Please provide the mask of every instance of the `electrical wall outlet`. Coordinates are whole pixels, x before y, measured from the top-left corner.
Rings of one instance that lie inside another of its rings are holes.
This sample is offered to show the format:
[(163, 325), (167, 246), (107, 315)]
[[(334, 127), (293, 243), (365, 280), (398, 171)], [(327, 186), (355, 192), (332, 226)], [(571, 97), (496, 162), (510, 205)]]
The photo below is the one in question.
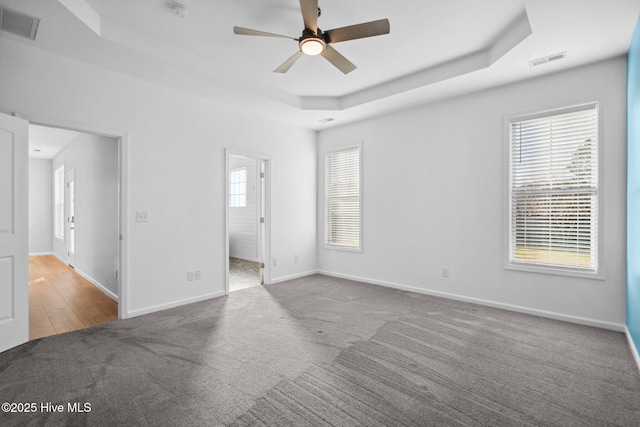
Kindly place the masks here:
[(442, 273), (442, 277), (449, 277), (449, 268), (447, 267), (443, 267)]
[(195, 271), (188, 271), (187, 274), (187, 280), (190, 281), (194, 281), (195, 279)]
[(277, 266), (277, 260), (278, 259), (274, 258), (272, 260), (272, 266), (275, 267)]
[(201, 272), (198, 270), (197, 269), (194, 273), (195, 280), (200, 280), (201, 278)]

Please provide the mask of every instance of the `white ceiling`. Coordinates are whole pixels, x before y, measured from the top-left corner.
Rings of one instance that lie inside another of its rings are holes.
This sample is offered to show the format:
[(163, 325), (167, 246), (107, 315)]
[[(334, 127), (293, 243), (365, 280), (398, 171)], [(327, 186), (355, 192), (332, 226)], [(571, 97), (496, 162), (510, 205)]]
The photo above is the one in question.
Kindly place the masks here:
[(29, 157), (45, 159), (52, 159), (78, 136), (78, 132), (62, 129), (48, 127), (30, 124), (29, 127)]
[[(294, 40), (234, 35), (233, 25), (299, 38), (304, 27), (298, 0), (179, 0), (191, 11), (187, 19), (175, 18), (168, 7), (172, 0), (1, 0), (1, 5), (41, 19), (36, 40), (32, 41), (1, 31), (1, 36), (213, 100), (240, 111), (249, 111), (312, 129), (318, 130), (437, 100), (558, 71), (625, 54), (640, 11), (640, 0), (405, 0), (398, 2), (375, 0), (318, 0), (322, 13), (317, 25), (324, 30), (385, 18), (389, 19), (392, 31), (387, 35), (338, 43), (332, 46), (359, 67), (346, 76), (321, 57), (303, 57), (284, 75), (271, 72), (298, 50)], [(566, 59), (532, 68), (528, 61), (560, 52), (567, 52)], [(88, 7), (84, 14), (75, 15), (62, 4), (83, 4)], [(85, 24), (93, 13), (100, 26), (99, 35)], [(320, 122), (326, 118), (336, 119), (328, 123)]]

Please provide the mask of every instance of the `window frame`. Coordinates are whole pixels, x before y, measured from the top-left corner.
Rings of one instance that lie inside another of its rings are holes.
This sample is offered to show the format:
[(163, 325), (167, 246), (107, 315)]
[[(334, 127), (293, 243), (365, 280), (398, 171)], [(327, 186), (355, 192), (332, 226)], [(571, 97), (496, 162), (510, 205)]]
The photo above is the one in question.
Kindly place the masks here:
[[(351, 145), (333, 148), (324, 152), (322, 157), (323, 185), (323, 207), (322, 230), (322, 240), (324, 249), (340, 251), (361, 253), (363, 250), (363, 154), (362, 143)], [(328, 209), (327, 200), (327, 173), (326, 164), (328, 155), (339, 152), (353, 150), (358, 149), (359, 183), (358, 205), (359, 207), (358, 232), (358, 246), (338, 245), (327, 241), (327, 213)]]
[[(229, 172), (229, 198), (228, 202), (230, 208), (247, 208), (247, 186), (248, 182), (247, 177), (247, 168), (243, 166), (238, 168), (230, 169)], [(244, 171), (244, 181), (232, 181), (232, 174), (235, 172), (241, 172)], [(241, 205), (235, 205), (231, 203), (233, 196), (244, 196), (244, 203)], [(234, 193), (232, 190), (232, 186), (235, 184), (244, 184), (244, 193)]]
[[(602, 141), (602, 108), (598, 100), (566, 105), (524, 113), (505, 115), (504, 122), (504, 143), (505, 147), (504, 170), (505, 193), (504, 202), (504, 253), (503, 257), (505, 269), (517, 271), (601, 280), (605, 280), (605, 270), (603, 244), (604, 238), (603, 226), (604, 220), (604, 208), (603, 203), (605, 199), (603, 181), (604, 175)], [(597, 205), (595, 214), (597, 222), (596, 226), (597, 240), (595, 244), (597, 252), (596, 259), (596, 269), (591, 271), (567, 266), (526, 263), (511, 260), (512, 228), (511, 158), (511, 126), (514, 122), (518, 122), (574, 112), (587, 110), (595, 108), (596, 116), (596, 150), (597, 174), (596, 201)]]
[(60, 240), (64, 241), (66, 233), (65, 208), (65, 188), (66, 184), (65, 173), (65, 167), (63, 165), (54, 171), (54, 177), (53, 182), (54, 188), (53, 199), (53, 205), (54, 237)]

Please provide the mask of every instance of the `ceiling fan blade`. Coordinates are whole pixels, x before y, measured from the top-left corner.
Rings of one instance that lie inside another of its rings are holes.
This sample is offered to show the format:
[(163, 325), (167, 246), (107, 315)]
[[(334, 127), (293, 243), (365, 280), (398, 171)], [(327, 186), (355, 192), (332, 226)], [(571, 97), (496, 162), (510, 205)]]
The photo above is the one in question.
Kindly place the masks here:
[(300, 5), (303, 17), (305, 28), (311, 30), (315, 34), (317, 34), (318, 3), (318, 0), (300, 0)]
[(329, 43), (334, 43), (356, 39), (388, 34), (390, 31), (390, 24), (388, 18), (380, 20), (333, 29), (324, 32), (328, 44)]
[(356, 69), (357, 67), (342, 55), (339, 52), (329, 45), (327, 45), (321, 55), (341, 71), (346, 74)]
[(257, 30), (249, 29), (241, 27), (234, 26), (234, 33), (240, 35), (261, 36), (290, 39), (298, 41), (298, 38), (295, 38), (272, 33), (265, 32)]
[(286, 73), (303, 54), (302, 50), (298, 52), (288, 59), (282, 64), (277, 68), (273, 71), (276, 73)]

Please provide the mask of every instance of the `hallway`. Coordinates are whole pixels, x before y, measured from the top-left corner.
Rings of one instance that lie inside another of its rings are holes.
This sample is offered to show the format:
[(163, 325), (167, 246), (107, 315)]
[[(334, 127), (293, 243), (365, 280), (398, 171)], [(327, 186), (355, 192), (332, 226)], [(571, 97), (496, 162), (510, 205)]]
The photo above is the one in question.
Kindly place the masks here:
[(118, 304), (53, 255), (29, 256), (29, 339), (32, 340), (110, 322), (118, 319)]

